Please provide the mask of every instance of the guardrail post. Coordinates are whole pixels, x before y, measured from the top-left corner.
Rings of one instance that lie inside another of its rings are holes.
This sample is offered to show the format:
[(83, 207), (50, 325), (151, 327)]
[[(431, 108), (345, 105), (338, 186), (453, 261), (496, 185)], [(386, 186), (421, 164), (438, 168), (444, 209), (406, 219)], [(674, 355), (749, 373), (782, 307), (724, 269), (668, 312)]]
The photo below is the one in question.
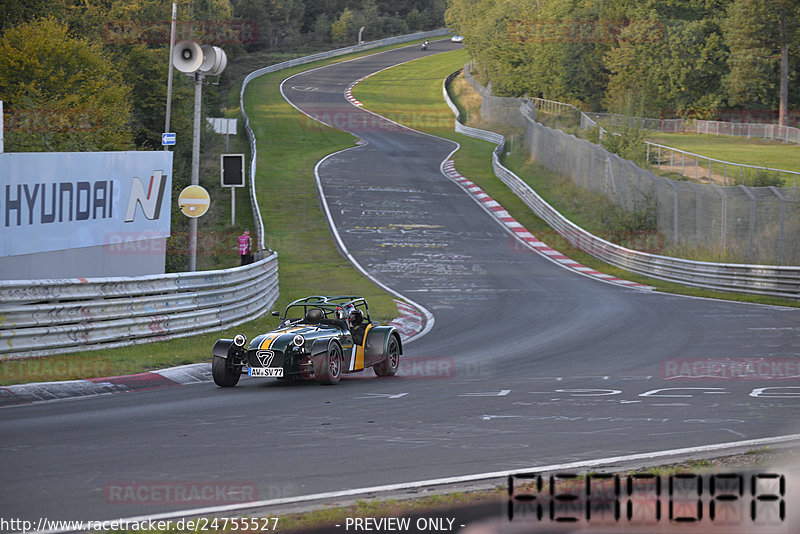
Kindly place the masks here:
[(720, 247), (723, 254), (727, 251), (727, 247), (726, 231), (727, 225), (727, 195), (724, 189), (714, 184), (713, 186), (721, 196), (721, 224)]

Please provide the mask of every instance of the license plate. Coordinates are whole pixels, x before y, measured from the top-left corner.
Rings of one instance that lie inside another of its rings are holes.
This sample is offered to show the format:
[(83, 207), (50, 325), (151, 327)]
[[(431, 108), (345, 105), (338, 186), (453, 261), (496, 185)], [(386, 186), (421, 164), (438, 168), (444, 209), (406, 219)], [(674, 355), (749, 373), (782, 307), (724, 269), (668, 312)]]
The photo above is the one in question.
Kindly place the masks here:
[(248, 367), (248, 376), (255, 377), (284, 377), (283, 368), (279, 367)]

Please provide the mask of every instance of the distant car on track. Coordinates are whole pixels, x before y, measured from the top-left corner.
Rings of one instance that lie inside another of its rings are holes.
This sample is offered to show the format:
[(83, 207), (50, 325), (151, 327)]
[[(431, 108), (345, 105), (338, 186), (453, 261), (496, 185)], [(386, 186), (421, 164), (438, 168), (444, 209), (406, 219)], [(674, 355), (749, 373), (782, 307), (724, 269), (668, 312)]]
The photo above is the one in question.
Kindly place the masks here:
[(463, 43), (464, 37), (460, 35), (455, 35), (451, 37), (451, 41), (457, 43)]
[[(377, 376), (393, 376), (397, 371), (402, 350), (401, 338), (393, 326), (382, 326), (371, 320), (367, 303), (363, 297), (351, 296), (310, 296), (292, 302), (287, 306), (277, 329), (257, 336), (248, 344), (246, 336), (238, 334), (232, 339), (219, 339), (212, 348), (212, 375), (215, 383), (222, 387), (236, 386), (242, 374), (258, 377), (272, 377), (282, 380), (313, 378), (321, 384), (337, 384), (344, 373), (359, 372), (371, 366)], [(275, 310), (273, 316), (281, 316)]]

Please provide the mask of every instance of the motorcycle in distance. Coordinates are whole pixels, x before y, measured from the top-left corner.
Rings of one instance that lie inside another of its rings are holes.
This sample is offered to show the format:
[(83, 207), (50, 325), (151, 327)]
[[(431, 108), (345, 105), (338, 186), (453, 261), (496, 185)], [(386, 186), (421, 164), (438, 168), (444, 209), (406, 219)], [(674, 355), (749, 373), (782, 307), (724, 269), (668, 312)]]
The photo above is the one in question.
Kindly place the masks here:
[(426, 51), (428, 48), (429, 42), (430, 41), (426, 40), (422, 43), (421, 47), (421, 51)]

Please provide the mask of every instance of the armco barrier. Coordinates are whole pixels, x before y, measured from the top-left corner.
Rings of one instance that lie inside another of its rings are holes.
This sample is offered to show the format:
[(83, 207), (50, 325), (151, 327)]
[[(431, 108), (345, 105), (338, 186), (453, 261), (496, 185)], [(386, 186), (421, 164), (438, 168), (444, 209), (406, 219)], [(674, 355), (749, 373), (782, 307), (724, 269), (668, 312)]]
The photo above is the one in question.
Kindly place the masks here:
[(134, 277), (52, 280), (0, 281), (0, 358), (22, 358), (128, 345), (154, 340), (187, 336), (238, 324), (262, 315), (273, 305), (278, 296), (278, 263), (276, 253), (247, 266), (223, 270)]
[[(455, 132), (499, 144), (493, 153), (493, 166), (496, 176), (508, 186), (535, 214), (546, 222), (573, 246), (598, 258), (605, 262), (648, 277), (710, 289), (794, 298), (800, 298), (800, 266), (780, 266), (733, 264), (703, 262), (663, 256), (632, 250), (609, 242), (592, 234), (571, 222), (545, 201), (525, 182), (501, 163), (499, 157), (505, 146), (505, 138), (497, 133), (465, 126), (461, 123), (457, 108), (450, 98), (447, 89), (448, 83), (458, 72), (445, 79), (443, 86), (443, 95), (448, 105), (456, 116)], [(532, 103), (525, 101), (520, 107), (520, 113), (528, 120), (534, 120), (535, 110)]]
[[(426, 38), (442, 36), (449, 34), (451, 30), (445, 29), (431, 31), (393, 37), (319, 53), (290, 60), (264, 67), (248, 74), (243, 81), (240, 93), (240, 109), (251, 152), (250, 176), (254, 177), (256, 173), (257, 147), (256, 139), (249, 122), (249, 118), (245, 110), (244, 101), (245, 90), (250, 81), (262, 75), (325, 59), (332, 58), (356, 52), (364, 51), (384, 46)], [(257, 203), (254, 182), (251, 178), (250, 185), (251, 204), (255, 223), (257, 249), (265, 249), (263, 220)]]

